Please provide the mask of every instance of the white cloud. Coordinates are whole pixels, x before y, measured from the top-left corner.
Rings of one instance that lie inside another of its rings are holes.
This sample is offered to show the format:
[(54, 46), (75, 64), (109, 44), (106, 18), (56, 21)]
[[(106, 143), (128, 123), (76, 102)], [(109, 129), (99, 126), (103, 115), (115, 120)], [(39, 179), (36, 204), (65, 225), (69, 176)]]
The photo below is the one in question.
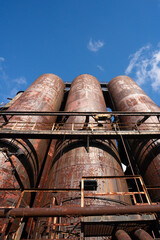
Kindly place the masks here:
[(15, 86), (10, 92), (9, 97), (11, 97), (11, 98), (15, 97), (16, 93), (17, 95), (18, 90)]
[(0, 76), (1, 80), (6, 81), (7, 81), (8, 77), (8, 76), (5, 71), (5, 68), (3, 63), (5, 60), (5, 58), (4, 57), (0, 57)]
[(0, 107), (4, 107), (5, 105), (4, 101), (3, 103), (2, 101), (0, 104)]
[(2, 57), (0, 57), (0, 72), (4, 71), (3, 70), (2, 62), (4, 62), (6, 60)]
[(1, 62), (5, 61), (5, 58), (1, 57), (0, 56), (0, 60)]
[(144, 51), (150, 48), (150, 45), (146, 45), (148, 46), (145, 46), (141, 48), (135, 53), (129, 56), (131, 57), (128, 58), (131, 58), (130, 62), (125, 72), (126, 75), (128, 75), (137, 64), (137, 62), (142, 54), (143, 54)]
[(8, 73), (6, 64), (5, 59), (4, 57), (0, 57), (0, 79), (2, 83), (3, 81), (3, 86), (1, 83), (0, 90), (0, 102), (7, 102), (7, 98), (9, 97), (13, 98), (19, 90), (22, 90), (22, 85), (26, 85), (27, 83), (27, 82), (26, 78), (22, 76), (17, 78), (10, 77)]
[(160, 90), (160, 50), (155, 52), (154, 52), (150, 63), (151, 67), (151, 69), (148, 73), (149, 77), (152, 79), (152, 83), (151, 85), (152, 87), (155, 91)]
[(27, 84), (27, 82), (25, 78), (26, 77), (20, 77), (13, 80), (13, 82), (15, 82), (19, 85), (23, 85)]
[(97, 65), (97, 67), (100, 71), (104, 71), (104, 69), (101, 65)]
[(104, 42), (100, 40), (96, 41), (92, 40), (92, 37), (89, 41), (88, 46), (87, 46), (89, 50), (93, 52), (97, 52), (98, 50), (104, 46)]
[(129, 58), (131, 58), (128, 66), (125, 71), (126, 76), (127, 75), (129, 74), (133, 75), (133, 77), (139, 85), (145, 84), (147, 81), (154, 91), (160, 91), (160, 51), (159, 46), (158, 44), (157, 49), (152, 49), (151, 45), (148, 45), (141, 48), (135, 53)]

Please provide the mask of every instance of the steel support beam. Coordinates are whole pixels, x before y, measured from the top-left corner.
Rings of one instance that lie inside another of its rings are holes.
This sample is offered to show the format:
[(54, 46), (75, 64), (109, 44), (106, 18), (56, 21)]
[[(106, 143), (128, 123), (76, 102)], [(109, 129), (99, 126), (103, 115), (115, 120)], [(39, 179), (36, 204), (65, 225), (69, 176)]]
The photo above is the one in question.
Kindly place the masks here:
[[(47, 112), (41, 111), (43, 112), (33, 111), (0, 111), (0, 115), (19, 115), (28, 115), (33, 116), (31, 115), (38, 116), (94, 116), (102, 114), (106, 114), (106, 112), (64, 112), (66, 111), (60, 112), (61, 111), (55, 112)], [(160, 112), (126, 112), (118, 111), (114, 111), (112, 112), (107, 112), (107, 114), (110, 114), (112, 116), (160, 116)]]
[(119, 139), (122, 135), (124, 138), (131, 139), (135, 138), (137, 139), (142, 138), (146, 138), (151, 139), (160, 137), (160, 131), (158, 130), (153, 131), (151, 130), (142, 130), (140, 131), (134, 130), (123, 131), (125, 130), (113, 131), (101, 131), (95, 130), (97, 131), (87, 130), (78, 130), (80, 131), (74, 130), (52, 130), (54, 131), (48, 130), (28, 130), (24, 131), (20, 130), (15, 130), (5, 129), (5, 128), (0, 130), (0, 138), (18, 138), (39, 139), (58, 139), (62, 138), (63, 139), (65, 135), (65, 139), (82, 139), (87, 137), (85, 136), (90, 136), (90, 139)]

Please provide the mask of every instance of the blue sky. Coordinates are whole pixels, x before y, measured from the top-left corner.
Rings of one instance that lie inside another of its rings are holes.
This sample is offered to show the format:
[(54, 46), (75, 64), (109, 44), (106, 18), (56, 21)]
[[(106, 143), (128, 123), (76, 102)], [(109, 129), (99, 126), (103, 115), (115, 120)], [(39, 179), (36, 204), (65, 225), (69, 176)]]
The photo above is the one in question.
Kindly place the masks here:
[(20, 90), (24, 90), (40, 75), (46, 73), (52, 73), (56, 74), (62, 78), (64, 82), (71, 81), (80, 74), (87, 73), (94, 75), (100, 82), (108, 82), (114, 77), (125, 74), (133, 78), (152, 99), (160, 106), (160, 4), (160, 0), (0, 0), (0, 103), (6, 102), (7, 97), (12, 97)]

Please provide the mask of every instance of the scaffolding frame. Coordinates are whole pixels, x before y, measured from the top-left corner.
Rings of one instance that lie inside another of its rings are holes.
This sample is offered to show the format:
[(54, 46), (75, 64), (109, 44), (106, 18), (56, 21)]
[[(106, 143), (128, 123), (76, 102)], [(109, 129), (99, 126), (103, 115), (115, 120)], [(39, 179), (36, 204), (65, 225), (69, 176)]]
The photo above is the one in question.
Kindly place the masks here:
[[(151, 117), (156, 117), (159, 122), (160, 116), (160, 112), (144, 112), (142, 113), (136, 112), (82, 112), (22, 112), (1, 111), (0, 114), (2, 116), (2, 120), (0, 122), (0, 139), (7, 138), (30, 138), (35, 139), (39, 138), (44, 139), (63, 139), (64, 135), (66, 139), (77, 139), (75, 138), (86, 139), (87, 137), (87, 146), (89, 149), (89, 141), (93, 139), (119, 139), (123, 140), (136, 138), (137, 139), (146, 138), (151, 139), (160, 137), (160, 123), (151, 123), (151, 126), (148, 121), (145, 129), (145, 121)], [(20, 210), (19, 206), (25, 192), (50, 192), (54, 193), (58, 192), (77, 191), (81, 191), (81, 208), (84, 208), (84, 191), (83, 187), (84, 180), (91, 177), (84, 177), (81, 179), (82, 183), (82, 189), (50, 189), (38, 188), (24, 189), (20, 188), (14, 189), (2, 188), (0, 191), (20, 192), (20, 196), (16, 207), (6, 208), (5, 206), (1, 206), (0, 217), (5, 216), (9, 220), (11, 216), (10, 222), (12, 222), (12, 217), (20, 217), (15, 214), (11, 215), (15, 208)], [(62, 122), (55, 124), (48, 125), (49, 129), (45, 130), (46, 126), (35, 122), (31, 123), (30, 127), (27, 130), (23, 129), (24, 125), (28, 122), (11, 122), (13, 116), (18, 116), (28, 116), (58, 116), (62, 118)], [(147, 205), (151, 205), (151, 207), (156, 207), (152, 209), (148, 210), (153, 213), (160, 212), (160, 206), (156, 205), (150, 201), (147, 190), (154, 189), (160, 189), (160, 186), (145, 186), (145, 185), (141, 176), (131, 175), (133, 176), (126, 176), (123, 178), (131, 177), (135, 179), (140, 178), (142, 182), (143, 191), (139, 192), (138, 194), (145, 194), (147, 198), (148, 204), (141, 204), (142, 209), (138, 212), (143, 213), (148, 212)], [(123, 116), (142, 116), (141, 120), (135, 123), (130, 123), (129, 125), (123, 126), (126, 130), (121, 130), (121, 125), (117, 119)], [(82, 116), (87, 119), (87, 123), (77, 124), (76, 123), (68, 125), (66, 123), (63, 119), (67, 119), (71, 116)], [(23, 210), (23, 216), (21, 216), (21, 222), (17, 231), (15, 235), (14, 239), (19, 239), (19, 235), (21, 235), (24, 227), (23, 222), (23, 218), (25, 215)], [(112, 119), (110, 118), (114, 118), (114, 122), (112, 124), (112, 129), (108, 129), (108, 119)], [(106, 193), (110, 195), (118, 194), (123, 195), (124, 193), (110, 193)], [(58, 223), (54, 223), (56, 224), (51, 224), (55, 227), (61, 225)], [(96, 120), (96, 122), (90, 122), (90, 118)], [(137, 192), (127, 193), (132, 195), (137, 194)], [(144, 128), (142, 130), (141, 124), (143, 123)], [(149, 125), (152, 130), (147, 128)], [(39, 215), (38, 217), (43, 217), (43, 213), (41, 216)], [(51, 216), (54, 216), (53, 212)], [(2, 151), (5, 149), (0, 149)]]

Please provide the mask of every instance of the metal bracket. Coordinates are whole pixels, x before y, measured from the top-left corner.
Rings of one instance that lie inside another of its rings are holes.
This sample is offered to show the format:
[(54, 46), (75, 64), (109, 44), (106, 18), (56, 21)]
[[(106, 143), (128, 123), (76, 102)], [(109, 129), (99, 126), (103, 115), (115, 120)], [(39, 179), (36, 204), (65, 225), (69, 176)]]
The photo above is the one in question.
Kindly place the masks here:
[(64, 123), (68, 120), (69, 116), (64, 116), (63, 121), (62, 119), (61, 123)]
[(86, 119), (84, 124), (83, 129), (88, 129), (89, 128), (88, 123), (89, 125), (89, 116), (86, 116)]
[(87, 137), (87, 144), (86, 149), (89, 154), (89, 140), (90, 142), (89, 138), (89, 134)]
[(136, 124), (135, 125), (135, 126), (139, 126), (147, 120), (150, 116), (143, 116), (145, 117), (140, 120), (138, 120)]
[(8, 123), (8, 119), (7, 119), (6, 115), (2, 115), (3, 119), (4, 117), (5, 123)]

